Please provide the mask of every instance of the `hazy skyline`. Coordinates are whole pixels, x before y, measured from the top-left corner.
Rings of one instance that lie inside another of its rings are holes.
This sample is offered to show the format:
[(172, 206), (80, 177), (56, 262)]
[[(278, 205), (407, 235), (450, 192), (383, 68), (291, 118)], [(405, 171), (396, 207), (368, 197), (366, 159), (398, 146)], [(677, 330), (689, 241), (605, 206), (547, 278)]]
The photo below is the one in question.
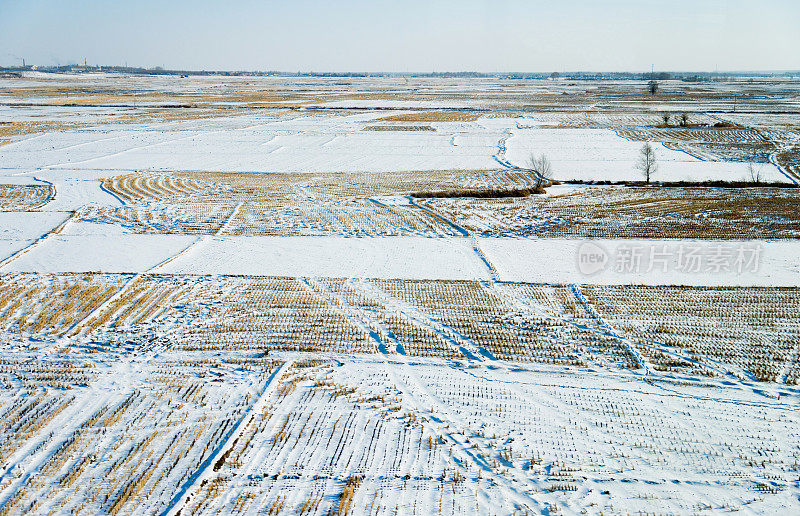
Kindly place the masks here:
[(150, 0), (134, 2), (31, 0), (0, 0), (0, 65), (36, 64), (45, 65), (81, 63), (86, 59), (90, 64), (199, 69), (306, 71), (422, 72), (435, 71), (642, 71), (650, 69), (684, 71), (747, 70), (800, 70), (800, 2), (793, 0), (740, 1), (708, 0), (649, 0), (563, 1), (484, 0), (402, 1), (387, 0), (332, 2), (301, 0), (286, 2), (239, 0), (228, 2), (175, 0), (163, 3)]

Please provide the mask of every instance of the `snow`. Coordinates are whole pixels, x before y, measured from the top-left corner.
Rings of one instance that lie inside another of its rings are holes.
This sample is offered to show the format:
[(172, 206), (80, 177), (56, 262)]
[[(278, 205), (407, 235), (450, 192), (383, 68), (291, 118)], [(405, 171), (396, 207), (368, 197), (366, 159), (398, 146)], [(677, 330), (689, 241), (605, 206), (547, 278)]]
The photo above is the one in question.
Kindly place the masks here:
[(33, 240), (47, 233), (59, 225), (68, 218), (69, 213), (51, 212), (0, 212), (0, 239), (5, 240)]
[(404, 278), (409, 279), (459, 279), (488, 278), (488, 274), (466, 239), (440, 239), (411, 237), (359, 238), (321, 237), (213, 237), (204, 245), (179, 257), (164, 268), (162, 272), (202, 274), (235, 274), (289, 276)]
[[(420, 228), (420, 236), (347, 237), (334, 232), (372, 222), (353, 208), (367, 199), (330, 197), (323, 188), (296, 188), (303, 205), (244, 194), (208, 208), (227, 217), (191, 225), (167, 218), (161, 225), (148, 221), (180, 212), (191, 195), (156, 189), (129, 203), (131, 218), (96, 215), (124, 202), (101, 188), (101, 179), (143, 170), (304, 173), (453, 170), (480, 187), (477, 170), (524, 167), (532, 151), (549, 156), (557, 179), (640, 180), (635, 164), (641, 143), (625, 140), (610, 129), (563, 129), (551, 114), (480, 118), (473, 122), (425, 122), (436, 131), (363, 131), (384, 116), (425, 109), (490, 106), (516, 95), (522, 104), (540, 93), (574, 93), (572, 105), (594, 84), (536, 81), (411, 79), (422, 91), (453, 93), (438, 100), (412, 101), (362, 97), (374, 90), (409, 88), (407, 78), (179, 78), (26, 73), (26, 86), (82, 85), (203, 94), (235, 111), (223, 93), (240, 88), (259, 93), (290, 86), (314, 109), (256, 110), (216, 118), (113, 124), (107, 118), (153, 114), (151, 109), (1, 105), (16, 96), (0, 98), (0, 122), (78, 122), (80, 126), (15, 137), (0, 149), (0, 184), (53, 184), (56, 198), (32, 212), (0, 212), (0, 507), (12, 513), (222, 513), (331, 514), (352, 490), (350, 514), (690, 513), (735, 511), (780, 514), (798, 514), (797, 445), (800, 439), (798, 304), (795, 290), (800, 284), (800, 241), (623, 240), (475, 237), (456, 220), (426, 212), (460, 238)], [(707, 162), (657, 144), (660, 180), (743, 179), (746, 163)], [(300, 220), (322, 208), (326, 217), (320, 230), (325, 236), (238, 236), (234, 231), (241, 220)], [(682, 103), (608, 98), (603, 104), (648, 109), (698, 107), (690, 96)], [(371, 198), (370, 209), (421, 210), (409, 197), (389, 193)], [(730, 266), (738, 250), (759, 253), (743, 270), (713, 270), (722, 255)], [(683, 270), (679, 261), (696, 248), (704, 260)], [(669, 254), (664, 266), (648, 267), (653, 251)], [(546, 198), (583, 188), (566, 185), (549, 188)], [(776, 168), (766, 166), (769, 181), (785, 179)], [(16, 80), (0, 79), (0, 87), (18, 87)], [(299, 205), (297, 219), (279, 218)], [(755, 116), (768, 130), (777, 122)], [(640, 285), (682, 285), (651, 290)], [(492, 217), (491, 202), (480, 217)]]
[[(591, 244), (602, 248), (609, 259), (604, 270), (589, 274), (581, 271), (578, 262), (581, 249), (588, 241), (573, 239), (478, 238), (478, 249), (471, 238), (379, 237), (362, 238), (333, 236), (294, 237), (268, 236), (200, 236), (157, 234), (130, 234), (117, 226), (77, 221), (69, 225), (61, 234), (52, 236), (5, 268), (10, 272), (75, 272), (96, 271), (141, 273), (173, 257), (156, 272), (176, 274), (233, 274), (283, 276), (485, 280), (492, 277), (491, 266), (501, 281), (540, 283), (579, 283), (605, 285), (624, 284), (712, 286), (800, 286), (800, 241), (726, 241), (712, 242), (683, 239), (661, 240), (592, 240)], [(621, 255), (632, 249), (640, 256), (640, 268), (633, 270), (621, 263)], [(680, 250), (702, 254), (707, 262), (677, 263)], [(667, 252), (670, 262), (667, 266), (657, 262), (648, 270), (650, 251), (657, 254)], [(708, 262), (710, 254), (724, 252), (729, 261), (716, 267)], [(35, 236), (36, 230), (5, 239), (10, 247), (14, 241), (27, 241)], [(733, 261), (741, 249), (743, 261), (738, 271)], [(755, 254), (759, 254), (755, 266), (748, 263)], [(62, 221), (52, 217), (47, 221), (56, 224)]]
[[(551, 160), (556, 178), (566, 180), (638, 180), (642, 177), (635, 167), (641, 143), (625, 140), (610, 130), (527, 128), (528, 119), (496, 118), (465, 122), (438, 122), (431, 124), (437, 131), (362, 131), (365, 126), (378, 124), (379, 112), (355, 115), (309, 116), (283, 119), (241, 120), (233, 126), (217, 121), (195, 121), (178, 124), (149, 124), (137, 129), (104, 126), (76, 131), (58, 131), (0, 147), (0, 161), (7, 167), (23, 170), (34, 168), (84, 170), (93, 177), (100, 171), (109, 172), (140, 170), (183, 170), (229, 172), (368, 172), (479, 169), (498, 168), (497, 156), (515, 166), (527, 167), (531, 152), (544, 153)], [(658, 144), (658, 180), (741, 180), (747, 177), (747, 163), (702, 161), (685, 153), (668, 149)], [(786, 177), (770, 165), (764, 169), (765, 181), (785, 181)]]
[[(75, 223), (69, 229), (69, 233), (50, 237), (47, 242), (14, 262), (5, 270), (21, 272), (80, 272), (101, 270), (107, 272), (144, 272), (175, 254), (182, 253), (169, 263), (159, 268), (157, 272), (183, 274), (237, 274), (283, 276), (362, 277), (420, 279), (485, 279), (489, 277), (485, 266), (475, 254), (468, 239), (439, 239), (414, 237), (364, 238), (329, 237), (261, 237), (160, 235), (146, 234), (109, 234), (106, 224)], [(194, 242), (198, 242), (185, 252), (181, 252)]]
[[(74, 388), (75, 400), (49, 422), (34, 440), (10, 457), (20, 473), (42, 467), (93, 415), (123, 407), (119, 417), (103, 421), (102, 432), (82, 432), (81, 447), (104, 460), (83, 462), (69, 499), (57, 484), (83, 456), (37, 475), (40, 512), (74, 507), (111, 484), (139, 473), (138, 458), (153, 472), (154, 492), (133, 496), (132, 503), (149, 513), (194, 512), (202, 502), (203, 512), (235, 513), (242, 498), (253, 497), (252, 507), (268, 507), (279, 498), (286, 513), (299, 513), (306, 502), (320, 496), (319, 514), (336, 508), (346, 479), (363, 477), (352, 501), (352, 513), (433, 513), (440, 503), (444, 513), (510, 514), (523, 508), (541, 513), (558, 504), (562, 513), (601, 512), (635, 513), (643, 508), (666, 513), (692, 513), (700, 502), (714, 508), (737, 508), (759, 513), (793, 513), (799, 509), (794, 489), (780, 488), (767, 495), (755, 490), (764, 475), (781, 475), (780, 467), (791, 462), (797, 421), (796, 388), (782, 388), (780, 398), (746, 383), (712, 379), (672, 382), (624, 371), (610, 372), (498, 363), (490, 367), (432, 359), (409, 360), (401, 356), (276, 353), (277, 364), (265, 366), (263, 373), (239, 369), (218, 358), (205, 360), (207, 375), (193, 378), (190, 388), (177, 389), (164, 381), (197, 356), (158, 348), (138, 356), (96, 366), (95, 388)], [(9, 474), (6, 480), (13, 489), (25, 481)], [(133, 448), (151, 436), (157, 436), (148, 449)], [(224, 489), (213, 492), (213, 479), (224, 478)], [(768, 453), (771, 459), (756, 467), (753, 460)], [(129, 469), (110, 466), (132, 457)], [(193, 431), (191, 439), (179, 439), (187, 426)], [(145, 457), (161, 458), (165, 459), (152, 466)], [(4, 391), (0, 395), (5, 404), (14, 400)]]
[(258, 124), (231, 129), (227, 127), (219, 128), (213, 122), (181, 125), (174, 129), (155, 127), (151, 129), (101, 128), (71, 132), (52, 132), (38, 138), (0, 147), (0, 162), (11, 168), (56, 168), (96, 170), (191, 170), (229, 172), (335, 172), (496, 168), (498, 164), (492, 159), (500, 134), (473, 123), (458, 147), (451, 144), (452, 137), (463, 132), (463, 124), (457, 124), (458, 134), (447, 131), (363, 131), (379, 114), (373, 113), (368, 115), (320, 117), (303, 117), (293, 120), (263, 121)]
[(8, 258), (19, 251), (31, 245), (35, 240), (15, 239), (8, 240), (6, 239), (0, 239), (0, 263), (1, 261)]
[(354, 99), (348, 100), (327, 101), (318, 103), (317, 105), (329, 108), (354, 108), (363, 109), (370, 108), (379, 109), (383, 108), (400, 109), (417, 109), (460, 108), (478, 108), (482, 106), (481, 101), (422, 101), (402, 100), (380, 99)]
[(5, 185), (41, 185), (46, 183), (39, 181), (32, 177), (23, 175), (0, 175), (0, 184)]
[[(73, 176), (90, 176), (95, 174), (83, 174), (79, 172), (68, 171), (64, 173), (59, 171), (42, 174), (47, 176), (50, 182), (57, 189), (55, 198), (42, 207), (42, 211), (73, 211), (88, 205), (97, 206), (117, 206), (121, 204), (118, 199), (101, 188), (101, 181), (93, 178), (81, 179), (74, 179)], [(113, 173), (104, 172), (96, 175), (107, 177)]]
[[(800, 286), (800, 241), (702, 241), (681, 239), (647, 240), (597, 239), (589, 241), (573, 239), (535, 239), (479, 238), (480, 247), (497, 270), (500, 280), (539, 283), (569, 283), (611, 285), (622, 284), (715, 286)], [(578, 261), (584, 245), (597, 246), (609, 257), (606, 268), (591, 274), (582, 273)], [(753, 255), (750, 250), (760, 248), (757, 268), (742, 267), (741, 272), (728, 261), (718, 268), (708, 263), (708, 256), (716, 253), (718, 247), (734, 261), (740, 249), (744, 249), (747, 262)], [(705, 256), (706, 261), (677, 263), (681, 247), (687, 253), (693, 249), (700, 249), (696, 254)], [(630, 267), (631, 261), (620, 256), (640, 255), (640, 267)], [(669, 261), (666, 266), (660, 261), (654, 261), (650, 271), (651, 251)]]
[[(561, 180), (608, 181), (642, 180), (641, 172), (636, 168), (639, 152), (643, 143), (620, 138), (614, 131), (606, 129), (519, 129), (506, 142), (507, 148), (506, 159), (516, 166), (526, 167), (532, 153), (546, 155), (552, 164), (554, 177)], [(749, 177), (746, 163), (702, 161), (686, 153), (666, 148), (663, 144), (655, 143), (658, 170), (654, 175), (654, 181), (702, 181), (707, 180), (746, 181)], [(763, 166), (764, 182), (786, 182), (787, 178), (775, 166)]]
[(62, 234), (49, 235), (28, 252), (6, 265), (1, 272), (87, 272), (92, 271), (115, 272), (144, 272), (182, 251), (198, 238), (187, 235), (144, 235), (126, 234), (108, 225), (74, 222), (67, 226)]

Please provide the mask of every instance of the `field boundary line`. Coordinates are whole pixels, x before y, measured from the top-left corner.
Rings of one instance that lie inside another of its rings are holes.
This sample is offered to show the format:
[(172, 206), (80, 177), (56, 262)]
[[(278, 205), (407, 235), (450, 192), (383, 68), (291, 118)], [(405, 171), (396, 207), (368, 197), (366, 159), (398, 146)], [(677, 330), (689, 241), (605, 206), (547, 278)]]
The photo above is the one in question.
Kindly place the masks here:
[(99, 181), (100, 190), (112, 196), (122, 204), (123, 206), (128, 204), (121, 198), (116, 194), (106, 188), (103, 184), (103, 180)]
[[(66, 331), (65, 336), (72, 337), (78, 335), (78, 329), (85, 323), (98, 316), (116, 300), (120, 298), (127, 290), (141, 278), (158, 273), (158, 269), (171, 262), (210, 237), (214, 235), (201, 235), (182, 250), (175, 254), (150, 267), (146, 270), (136, 274), (127, 282), (113, 295), (79, 321), (77, 321)], [(227, 219), (222, 224), (215, 235), (227, 224), (228, 224), (237, 211), (235, 208)]]
[(462, 236), (471, 240), (473, 250), (486, 269), (492, 281), (499, 281), (499, 275), (496, 269), (487, 256), (481, 249), (476, 236), (463, 227), (445, 217), (434, 210), (425, 206), (418, 204), (413, 197), (409, 195), (407, 197), (411, 205), (416, 207), (427, 213), (434, 218), (448, 225)]
[(52, 196), (44, 203), (36, 208), (37, 211), (41, 211), (45, 206), (55, 200), (58, 193), (58, 189), (56, 188), (55, 184), (49, 181), (39, 178), (35, 176), (30, 177), (36, 181), (41, 182), (47, 184), (52, 190)]
[(777, 154), (784, 149), (776, 149), (769, 155), (769, 159), (770, 163), (776, 167), (782, 175), (789, 179), (792, 183), (796, 184), (800, 184), (797, 178), (791, 173), (784, 170), (782, 166), (778, 163), (777, 158)]
[(138, 274), (132, 274), (130, 279), (121, 286), (114, 294), (104, 301), (88, 314), (84, 317), (72, 324), (64, 333), (65, 336), (70, 338), (76, 336), (81, 332), (77, 331), (86, 323), (97, 317), (112, 303), (118, 299), (127, 291), (129, 287), (137, 282), (146, 273), (140, 273)]
[(246, 425), (242, 424), (245, 420), (262, 407), (272, 392), (276, 389), (280, 379), (292, 364), (293, 360), (288, 360), (271, 374), (251, 405), (231, 428), (221, 442), (200, 465), (197, 471), (188, 478), (160, 514), (164, 516), (176, 516), (190, 500), (196, 489), (213, 474), (213, 468), (209, 468), (218, 456), (224, 455), (237, 441)]
[(231, 213), (228, 217), (222, 224), (215, 233), (215, 235), (224, 235), (227, 230), (231, 226), (232, 222), (241, 210), (245, 202), (240, 202), (236, 204)]
[(230, 223), (244, 203), (243, 202), (236, 205), (232, 212), (220, 226), (214, 234), (202, 234), (182, 250), (175, 254), (163, 260), (145, 271), (146, 273), (157, 274), (160, 272), (157, 270), (180, 257), (197, 246), (214, 236), (218, 236)]
[(17, 251), (8, 257), (0, 261), (0, 271), (18, 258), (32, 250), (44, 242), (51, 236), (60, 234), (68, 225), (77, 219), (77, 210), (70, 212), (69, 216), (57, 226), (39, 237), (26, 247)]

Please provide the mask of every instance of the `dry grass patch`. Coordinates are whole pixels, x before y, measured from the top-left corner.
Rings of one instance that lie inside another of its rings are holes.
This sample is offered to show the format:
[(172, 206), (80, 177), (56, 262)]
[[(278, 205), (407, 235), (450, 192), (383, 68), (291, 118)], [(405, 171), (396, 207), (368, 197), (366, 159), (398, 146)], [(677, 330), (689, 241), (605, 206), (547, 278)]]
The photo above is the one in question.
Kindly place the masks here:
[(433, 127), (429, 126), (409, 125), (388, 125), (386, 126), (367, 126), (362, 129), (365, 131), (412, 131), (410, 132), (419, 131), (436, 131)]
[(12, 138), (26, 135), (46, 132), (51, 131), (58, 131), (71, 130), (83, 127), (86, 124), (76, 123), (70, 123), (54, 121), (38, 122), (40, 121), (26, 121), (24, 122), (7, 122), (0, 124), (0, 138)]
[(25, 211), (36, 210), (51, 200), (55, 195), (55, 188), (51, 185), (0, 185), (0, 212), (5, 211)]
[(433, 111), (431, 112), (423, 112), (395, 115), (379, 118), (374, 121), (399, 122), (470, 122), (475, 121), (481, 117), (482, 113), (463, 111)]
[(41, 101), (57, 104), (66, 104), (82, 106), (97, 106), (127, 104), (162, 104), (169, 107), (215, 107), (221, 103), (245, 105), (259, 107), (296, 106), (328, 100), (314, 92), (301, 95), (289, 90), (269, 92), (249, 91), (223, 91), (219, 93), (162, 91), (95, 87), (89, 88), (82, 86), (60, 85), (62, 86), (41, 86), (6, 88), (0, 88), (0, 96), (22, 99), (28, 101)]
[(255, 235), (302, 235), (335, 234), (356, 236), (407, 235), (447, 236), (453, 234), (453, 228), (415, 206), (402, 202), (398, 205), (375, 198), (390, 195), (407, 195), (413, 192), (488, 191), (508, 192), (531, 188), (536, 182), (527, 173), (492, 170), (453, 170), (447, 171), (398, 172), (381, 174), (361, 173), (301, 174), (177, 173), (168, 174), (143, 172), (104, 179), (103, 187), (125, 202), (126, 206), (85, 208), (78, 213), (82, 220), (118, 223), (139, 232), (166, 233), (213, 234), (225, 224), (225, 233)]
[(592, 187), (561, 195), (542, 197), (481, 199), (477, 198), (424, 200), (427, 206), (471, 231), (480, 234), (494, 236), (500, 235), (583, 238), (677, 238), (720, 239), (799, 238), (800, 232), (800, 199), (794, 189), (757, 187), (736, 189), (677, 187), (639, 188), (633, 187)]

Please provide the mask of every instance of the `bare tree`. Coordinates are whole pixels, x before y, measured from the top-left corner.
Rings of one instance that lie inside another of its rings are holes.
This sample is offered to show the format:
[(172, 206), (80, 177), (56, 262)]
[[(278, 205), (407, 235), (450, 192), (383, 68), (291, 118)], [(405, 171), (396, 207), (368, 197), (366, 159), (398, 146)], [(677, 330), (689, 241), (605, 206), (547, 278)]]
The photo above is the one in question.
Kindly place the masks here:
[(553, 178), (552, 164), (544, 153), (538, 156), (534, 153), (531, 153), (529, 160), (530, 167), (537, 173), (536, 184), (537, 188), (545, 186), (545, 183), (551, 182)]
[(671, 117), (670, 113), (665, 112), (663, 113), (662, 114), (662, 118), (665, 126), (669, 126), (670, 119)]
[(648, 82), (647, 88), (651, 95), (655, 95), (658, 90), (659, 86), (659, 85), (658, 81), (652, 80)]
[(749, 162), (747, 167), (748, 173), (749, 178), (752, 183), (759, 184), (761, 181), (761, 167), (757, 165), (752, 162)]
[(688, 126), (689, 120), (689, 114), (685, 112), (684, 112), (680, 114), (680, 125), (684, 127)]
[(652, 176), (656, 172), (658, 168), (655, 151), (648, 141), (646, 142), (640, 150), (639, 161), (636, 166), (644, 176), (647, 183), (649, 184)]

